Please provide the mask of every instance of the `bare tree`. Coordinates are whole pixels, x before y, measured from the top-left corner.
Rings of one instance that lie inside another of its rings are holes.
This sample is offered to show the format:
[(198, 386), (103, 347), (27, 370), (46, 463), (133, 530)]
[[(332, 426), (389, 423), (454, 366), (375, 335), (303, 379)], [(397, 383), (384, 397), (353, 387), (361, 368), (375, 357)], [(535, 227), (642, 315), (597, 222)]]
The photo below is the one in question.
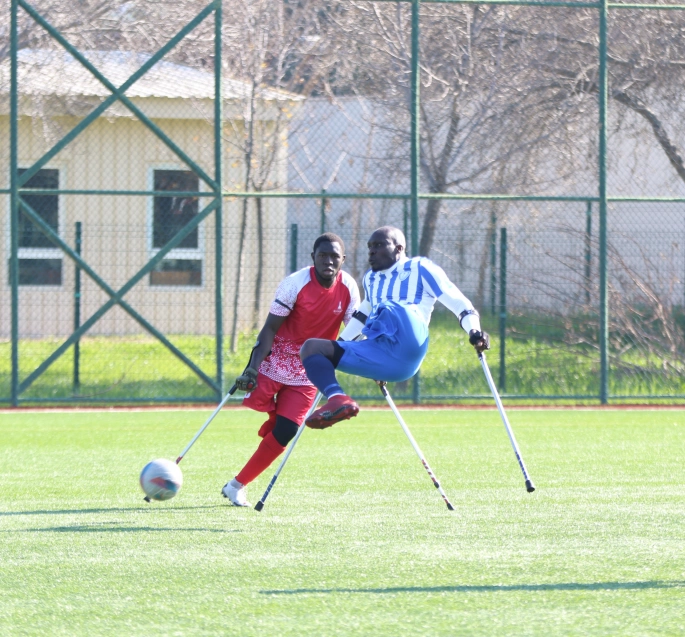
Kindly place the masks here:
[[(426, 4), (421, 6), (421, 104), (420, 108), (422, 188), (431, 193), (536, 191), (561, 175), (538, 169), (542, 156), (554, 147), (557, 159), (568, 145), (571, 125), (582, 110), (583, 94), (557, 101), (557, 110), (549, 109), (550, 93), (559, 89), (536, 76), (534, 60), (541, 42), (534, 42), (527, 53), (510, 33), (521, 21), (532, 30), (535, 23), (545, 21), (533, 12), (513, 8), (433, 5)], [(340, 74), (349, 85), (354, 77), (361, 78), (353, 90), (370, 92), (387, 114), (384, 127), (391, 140), (381, 166), (389, 174), (408, 174), (411, 56), (410, 33), (410, 9), (405, 5), (389, 6), (382, 3), (354, 2), (350, 11), (336, 20), (342, 36), (353, 43), (357, 54)], [(428, 200), (424, 216), (420, 242), (420, 254), (429, 254), (435, 238), (442, 199)], [(572, 173), (572, 165), (557, 160), (557, 170), (567, 175)]]
[[(330, 63), (330, 56), (324, 36), (326, 29), (319, 7), (277, 4), (263, 0), (232, 0), (231, 5), (231, 20), (224, 30), (227, 69), (231, 75), (247, 81), (250, 88), (243, 101), (242, 125), (233, 124), (227, 134), (227, 143), (243, 156), (245, 169), (244, 190), (256, 193), (286, 185), (273, 180), (277, 166), (286, 162), (287, 135), (292, 134), (293, 92), (305, 97), (318, 89)], [(254, 200), (257, 235), (257, 267), (253, 290), (252, 328), (257, 328), (262, 314), (261, 302), (264, 261), (264, 200), (258, 196)], [(237, 343), (238, 312), (242, 284), (250, 203), (246, 197), (242, 204), (231, 335), (231, 349), (235, 350)]]

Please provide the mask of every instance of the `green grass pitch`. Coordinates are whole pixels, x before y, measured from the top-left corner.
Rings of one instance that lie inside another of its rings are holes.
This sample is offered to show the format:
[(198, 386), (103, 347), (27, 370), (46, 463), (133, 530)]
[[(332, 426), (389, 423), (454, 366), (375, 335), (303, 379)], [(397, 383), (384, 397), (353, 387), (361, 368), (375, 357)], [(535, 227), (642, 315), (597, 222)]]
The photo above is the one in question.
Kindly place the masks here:
[[(222, 411), (182, 462), (185, 482), (180, 494), (170, 502), (146, 504), (136, 479), (143, 465), (155, 457), (175, 458), (206, 418), (210, 411), (140, 412), (0, 413), (0, 635), (199, 635), (274, 636), (681, 635), (685, 629), (685, 411), (511, 411), (509, 415), (537, 491), (528, 495), (497, 411), (453, 410), (404, 410), (405, 419), (457, 510), (449, 513), (389, 409), (364, 409), (358, 418), (324, 431), (305, 431), (262, 512), (230, 507), (218, 492), (256, 447), (260, 415), (242, 410)], [(275, 466), (248, 489), (253, 505), (262, 493)]]

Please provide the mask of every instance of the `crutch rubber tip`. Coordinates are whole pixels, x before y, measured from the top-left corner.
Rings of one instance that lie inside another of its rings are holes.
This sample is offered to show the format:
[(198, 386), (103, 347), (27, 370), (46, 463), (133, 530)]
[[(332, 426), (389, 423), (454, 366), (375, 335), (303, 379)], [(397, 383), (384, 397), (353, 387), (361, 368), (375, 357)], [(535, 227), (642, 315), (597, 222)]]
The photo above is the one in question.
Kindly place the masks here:
[(525, 483), (527, 492), (531, 493), (535, 491), (535, 486), (533, 485), (531, 480), (526, 480)]
[(452, 504), (451, 503), (447, 503), (447, 506), (448, 510), (452, 511), (455, 510)]
[(263, 509), (264, 505), (265, 504), (261, 501), (258, 501), (254, 508), (255, 508), (256, 511), (260, 511)]
[(151, 501), (151, 499), (147, 496), (145, 496), (144, 499), (147, 503), (150, 503)]

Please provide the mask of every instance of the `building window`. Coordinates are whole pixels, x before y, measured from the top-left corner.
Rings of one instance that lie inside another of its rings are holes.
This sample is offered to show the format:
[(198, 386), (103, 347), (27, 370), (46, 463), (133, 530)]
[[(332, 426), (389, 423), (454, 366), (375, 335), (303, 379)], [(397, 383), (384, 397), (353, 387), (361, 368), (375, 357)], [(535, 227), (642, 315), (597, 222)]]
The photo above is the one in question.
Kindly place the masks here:
[[(199, 228), (195, 228), (173, 249), (166, 256), (150, 274), (150, 286), (202, 286), (202, 260)], [(152, 250), (153, 254), (171, 240), (198, 212), (198, 197), (182, 196), (154, 196), (153, 201), (152, 228)], [(198, 192), (199, 188), (199, 178), (188, 170), (153, 170), (153, 190), (158, 191)]]
[(58, 286), (62, 284), (62, 259), (23, 259), (19, 258), (19, 285), (54, 285)]
[[(20, 285), (58, 286), (62, 284), (62, 253), (21, 209), (18, 216), (18, 276)], [(59, 195), (32, 195), (24, 193), (22, 198), (55, 232), (59, 234)], [(23, 188), (59, 189), (59, 171), (55, 169), (41, 169), (27, 181)], [(19, 175), (23, 174), (27, 169), (19, 169)]]
[(162, 286), (200, 286), (202, 283), (201, 277), (202, 269), (202, 260), (180, 259), (165, 259), (160, 262), (150, 275), (150, 284)]

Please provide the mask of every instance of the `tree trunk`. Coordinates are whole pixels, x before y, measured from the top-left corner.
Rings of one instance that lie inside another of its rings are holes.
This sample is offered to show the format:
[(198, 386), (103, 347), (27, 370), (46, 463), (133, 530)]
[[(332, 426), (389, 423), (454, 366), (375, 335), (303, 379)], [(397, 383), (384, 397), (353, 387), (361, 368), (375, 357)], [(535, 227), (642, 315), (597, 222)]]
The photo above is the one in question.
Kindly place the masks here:
[(233, 301), (233, 311), (230, 344), (231, 352), (235, 353), (237, 350), (237, 338), (238, 312), (240, 297), (240, 287), (244, 265), (245, 245), (247, 217), (248, 198), (244, 198), (242, 208), (241, 222), (235, 282), (235, 287)]
[[(238, 311), (240, 299), (240, 287), (244, 266), (246, 233), (248, 206), (248, 199), (246, 196), (243, 200), (240, 236), (238, 250), (238, 261), (236, 270), (235, 287), (233, 306), (233, 317), (230, 344), (231, 352), (235, 353), (237, 349), (237, 339)], [(252, 181), (252, 167), (254, 143), (254, 127), (256, 82), (252, 82), (248, 111), (246, 119), (249, 119), (246, 133), (244, 159), (245, 163), (245, 175), (244, 188), (245, 192), (249, 191)]]
[(261, 301), (264, 261), (264, 249), (263, 212), (263, 200), (261, 197), (256, 199), (257, 215), (257, 231), (258, 257), (256, 278), (255, 285), (253, 315), (253, 330), (259, 329), (261, 321)]
[(442, 199), (429, 199), (427, 205), (425, 218), (423, 223), (419, 248), (419, 256), (428, 256), (434, 240), (438, 219), (442, 203)]
[(485, 304), (485, 285), (488, 268), (488, 258), (490, 254), (493, 236), (496, 232), (497, 214), (496, 203), (494, 203), (489, 220), (479, 267), (477, 290), (475, 304), (477, 308), (483, 308)]

